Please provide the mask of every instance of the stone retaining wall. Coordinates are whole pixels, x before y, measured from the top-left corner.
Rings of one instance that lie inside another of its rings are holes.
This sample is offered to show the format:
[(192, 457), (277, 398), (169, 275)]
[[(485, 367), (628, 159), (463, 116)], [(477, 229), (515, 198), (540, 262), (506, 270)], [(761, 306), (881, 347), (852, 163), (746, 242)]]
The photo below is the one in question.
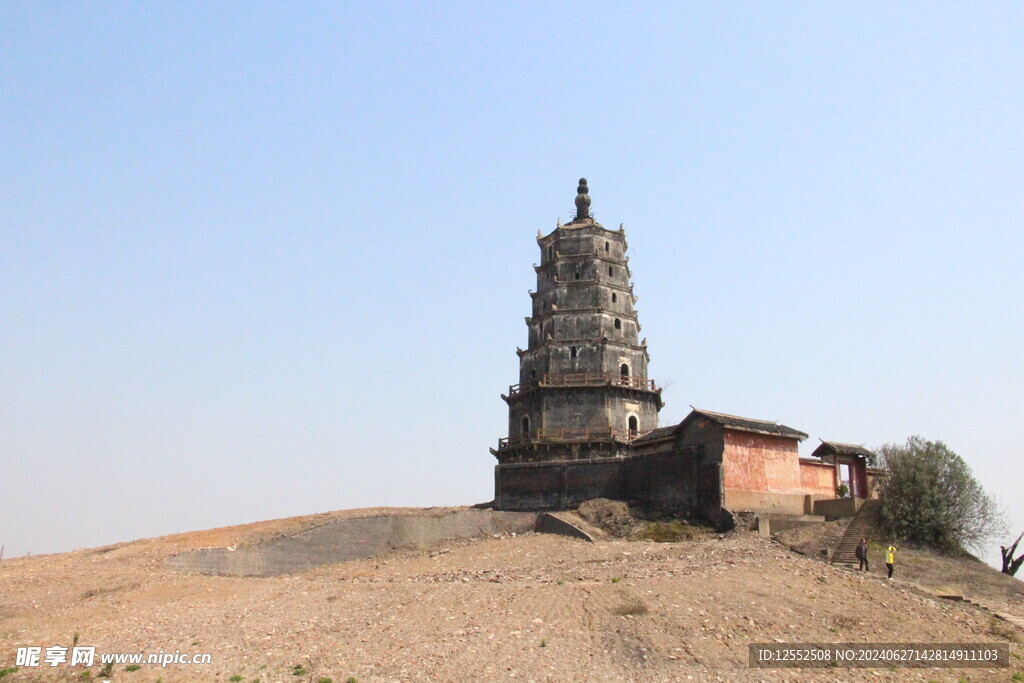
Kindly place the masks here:
[(365, 558), (398, 549), (422, 549), (434, 547), (442, 541), (513, 532), (520, 533), (535, 530), (537, 514), (523, 512), (506, 512), (483, 509), (467, 509), (452, 512), (405, 515), (387, 515), (335, 520), (292, 535), (234, 549), (218, 548), (189, 551), (168, 558), (165, 562), (167, 566), (184, 571), (212, 574), (244, 576), (269, 576), (302, 571), (318, 565)]

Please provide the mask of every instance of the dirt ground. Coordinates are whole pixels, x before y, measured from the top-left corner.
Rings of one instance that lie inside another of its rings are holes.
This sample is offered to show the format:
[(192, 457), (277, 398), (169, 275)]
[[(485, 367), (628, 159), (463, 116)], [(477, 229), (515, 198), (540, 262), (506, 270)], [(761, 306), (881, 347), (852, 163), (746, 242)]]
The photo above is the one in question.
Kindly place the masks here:
[[(971, 555), (945, 556), (926, 549), (899, 546), (896, 555), (894, 578), (914, 583), (938, 593), (958, 594), (966, 597), (998, 602), (1006, 606), (1009, 613), (1024, 616), (1024, 581), (1002, 574)], [(822, 550), (836, 548), (850, 520), (838, 520), (823, 524), (800, 527), (777, 534), (777, 540), (790, 549), (822, 561), (829, 555)], [(873, 540), (869, 545), (869, 566), (871, 576), (885, 578), (887, 571), (884, 561), (886, 544)]]
[[(1008, 611), (1024, 617), (1024, 582), (996, 571), (972, 556), (950, 557), (941, 555), (929, 550), (904, 547), (897, 550), (894, 577), (906, 579), (940, 592), (956, 593), (969, 597), (999, 601), (1008, 606)], [(884, 562), (885, 546), (873, 542), (869, 547), (872, 573), (884, 576), (886, 569)]]
[(777, 539), (787, 547), (796, 552), (826, 562), (828, 562), (842, 539), (851, 520), (846, 518), (835, 521), (793, 528), (776, 534)]
[[(297, 575), (268, 578), (240, 578), (181, 574), (162, 566), (163, 557), (186, 548), (238, 544), (297, 530), (338, 515), (380, 512), (364, 510), (248, 525), (56, 555), (0, 561), (0, 670), (14, 665), (16, 647), (78, 644), (97, 647), (97, 652), (210, 652), (212, 664), (142, 665), (137, 671), (114, 666), (110, 681), (289, 681), (498, 680), (548, 681), (919, 680), (1024, 680), (1024, 650), (1013, 641), (1010, 669), (749, 669), (750, 642), (1006, 642), (1021, 637), (972, 605), (935, 599), (904, 584), (842, 570), (749, 532), (702, 536), (676, 544), (614, 539), (592, 542), (540, 534), (484, 538), (450, 544), (432, 551), (405, 552), (323, 567)], [(0, 680), (81, 680), (82, 667), (21, 667)], [(99, 664), (90, 668), (89, 680), (101, 680)]]

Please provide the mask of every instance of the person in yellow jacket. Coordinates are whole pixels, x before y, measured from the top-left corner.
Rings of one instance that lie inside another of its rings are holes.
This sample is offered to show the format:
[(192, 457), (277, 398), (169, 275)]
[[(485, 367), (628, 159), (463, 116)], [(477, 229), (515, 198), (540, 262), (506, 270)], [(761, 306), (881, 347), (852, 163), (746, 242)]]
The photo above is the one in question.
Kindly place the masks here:
[(891, 579), (893, 574), (895, 555), (897, 548), (894, 544), (887, 547), (885, 559), (886, 559), (886, 565), (888, 573), (888, 578)]

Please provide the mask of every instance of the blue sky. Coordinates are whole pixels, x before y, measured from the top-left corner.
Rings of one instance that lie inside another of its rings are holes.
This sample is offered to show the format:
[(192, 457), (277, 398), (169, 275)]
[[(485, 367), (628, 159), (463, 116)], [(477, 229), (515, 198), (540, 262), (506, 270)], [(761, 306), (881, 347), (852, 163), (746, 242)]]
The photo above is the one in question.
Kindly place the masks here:
[(537, 233), (571, 217), (577, 178), (589, 178), (595, 216), (607, 226), (625, 224), (652, 376), (666, 387), (662, 425), (680, 421), (689, 405), (784, 422), (809, 433), (805, 454), (822, 438), (877, 445), (917, 434), (949, 443), (1009, 510), (1012, 530), (1024, 530), (1022, 490), (1024, 179), (1024, 11), (1018, 3), (663, 3), (8, 3), (0, 6), (0, 537), (7, 556), (66, 550), (155, 535), (349, 507), (476, 503), (492, 497), (492, 446), (507, 430), (502, 392), (517, 379), (516, 346), (525, 346)]

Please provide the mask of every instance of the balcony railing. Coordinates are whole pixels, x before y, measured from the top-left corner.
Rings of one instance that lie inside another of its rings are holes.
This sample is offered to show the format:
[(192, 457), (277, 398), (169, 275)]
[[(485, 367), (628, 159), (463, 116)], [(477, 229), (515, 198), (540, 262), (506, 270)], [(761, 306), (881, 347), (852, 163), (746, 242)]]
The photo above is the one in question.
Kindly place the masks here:
[(636, 438), (638, 434), (625, 429), (610, 427), (603, 428), (565, 429), (557, 429), (537, 430), (530, 435), (511, 438), (499, 438), (499, 450), (517, 447), (534, 443), (565, 443), (599, 441), (615, 441), (627, 443)]
[(551, 375), (545, 374), (540, 381), (534, 383), (510, 385), (509, 390), (509, 396), (513, 396), (537, 386), (546, 387), (601, 386), (606, 385), (617, 386), (647, 391), (658, 391), (653, 379), (620, 375), (613, 373), (570, 373)]

